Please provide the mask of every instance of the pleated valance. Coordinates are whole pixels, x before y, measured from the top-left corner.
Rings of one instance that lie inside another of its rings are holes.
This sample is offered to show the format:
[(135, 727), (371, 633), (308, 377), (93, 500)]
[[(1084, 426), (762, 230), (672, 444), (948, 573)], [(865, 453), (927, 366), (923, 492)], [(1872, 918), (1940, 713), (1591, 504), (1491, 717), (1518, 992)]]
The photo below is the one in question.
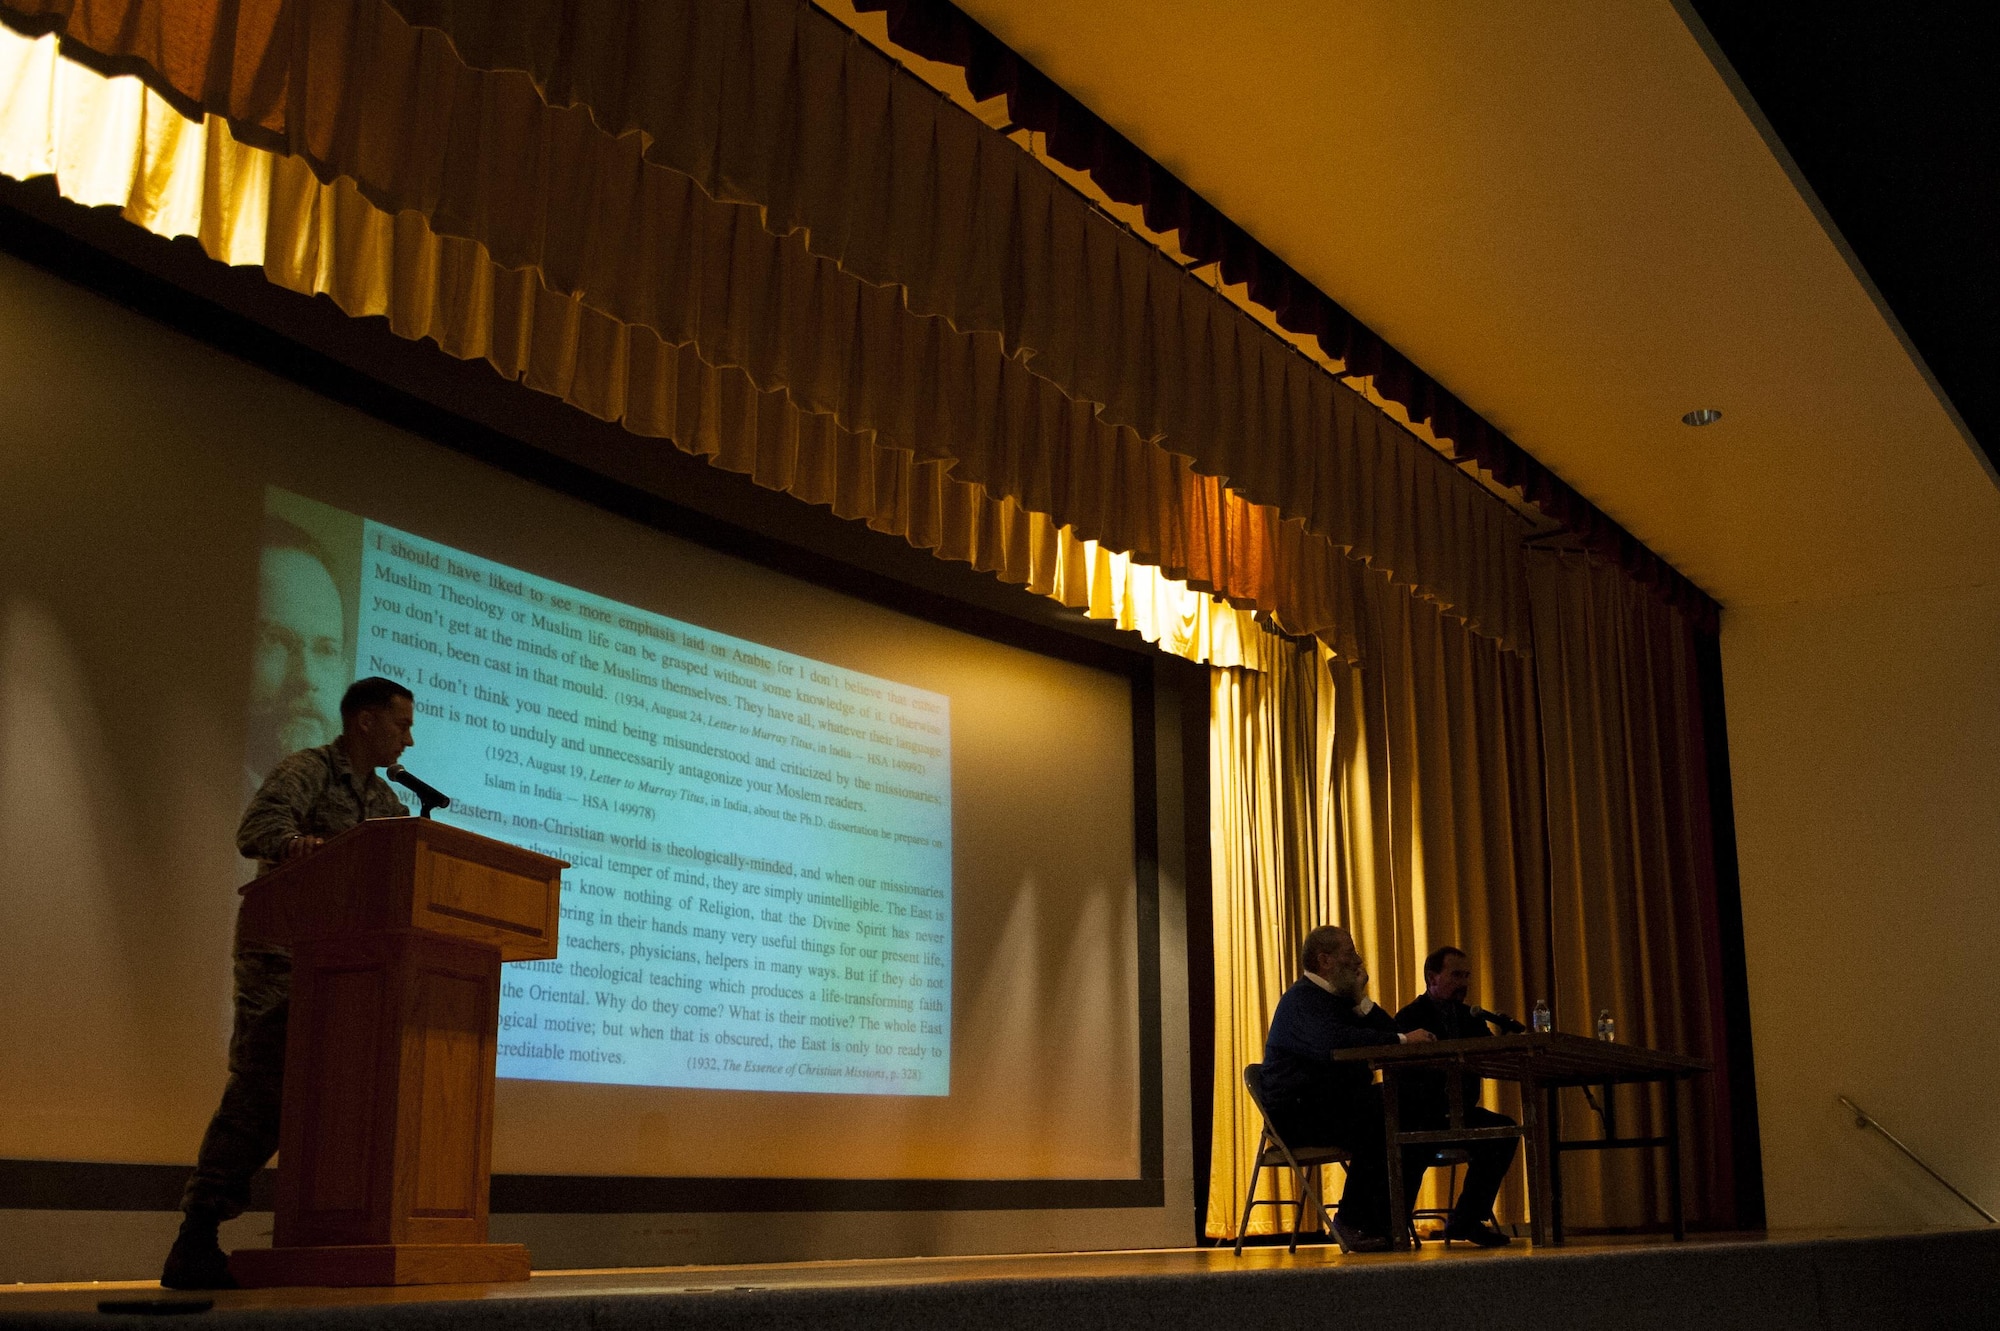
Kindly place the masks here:
[[(321, 180), (347, 180), (380, 212), (418, 212), (438, 237), (476, 242), (501, 269), (536, 271), (541, 284), (593, 313), (785, 394), (797, 408), (918, 458), (1174, 573), (1174, 548), (1119, 529), (1100, 510), (1206, 483), (1211, 507), (1260, 506), (1259, 528), (1209, 548), (1273, 550), (1267, 567), (1295, 606), (1187, 563), (1188, 581), (1277, 614), (1294, 631), (1321, 632), (1322, 617), (1298, 608), (1341, 579), (1312, 560), (1321, 542), (1368, 562), (1509, 647), (1526, 642), (1520, 519), (1420, 441), (1143, 242), (1108, 222), (1035, 162), (816, 11), (781, 0), (646, 6), (611, 24), (617, 3), (562, 17), (532, 5), (410, 8), (455, 30), (413, 29), (383, 2), (252, 0), (220, 27), (204, 0), (6, 0), (17, 15), (152, 71), (178, 98), (224, 115), (238, 135), (304, 161)], [(465, 52), (534, 65), (530, 74), (469, 68)], [(584, 92), (614, 110), (566, 103)]]
[[(300, 161), (237, 144), (220, 120), (190, 121), (132, 78), (108, 79), (57, 56), (55, 44), (0, 32), (0, 171), (19, 178), (53, 174), (65, 196), (84, 204), (113, 206), (158, 235), (195, 237), (219, 261), (262, 265), (272, 282), (306, 294), (327, 294), (350, 316), (382, 315), (401, 336), (432, 339), (454, 356), (484, 359), (509, 377), (781, 491), (1129, 629), (1196, 662), (1262, 669), (1270, 639), (1251, 611), (1318, 616), (1330, 643), (1353, 617), (1336, 603), (1311, 613), (1257, 600), (1274, 583), (1270, 555), (1285, 542), (1269, 537), (1230, 563), (1230, 531), (1246, 519), (1216, 483), (1191, 476), (1193, 496), (1169, 486), (1161, 504), (1133, 511), (1127, 524), (1156, 558), (1139, 562), (927, 462), (841, 429), (826, 416), (800, 412), (780, 393), (758, 392), (740, 370), (707, 366), (687, 347), (673, 348), (547, 291), (529, 270), (502, 270), (470, 242), (440, 239), (413, 213), (392, 217), (371, 206), (345, 181), (323, 186)], [(1189, 589), (1187, 571), (1244, 591), (1242, 610)], [(1359, 576), (1361, 567), (1326, 548), (1317, 553), (1338, 575)], [(1351, 585), (1338, 576), (1321, 596), (1347, 597)], [(1283, 523), (1294, 542), (1306, 538), (1296, 523)]]
[(858, 12), (884, 12), (891, 42), (925, 59), (960, 67), (972, 95), (982, 101), (1003, 96), (1010, 124), (1042, 135), (1040, 151), (1065, 167), (1084, 174), (1112, 202), (1136, 207), (1152, 232), (1175, 235), (1178, 249), (1199, 265), (1214, 265), (1223, 283), (1242, 287), (1249, 302), (1270, 311), (1280, 328), (1308, 336), (1350, 376), (1365, 379), (1376, 398), (1396, 404), (1460, 458), (1471, 461), (1506, 486), (1515, 487), (1545, 515), (1562, 524), (1582, 546), (1610, 560), (1714, 634), (1720, 609), (1711, 598), (1431, 376), (1083, 104), (962, 11), (952, 0), (852, 0)]

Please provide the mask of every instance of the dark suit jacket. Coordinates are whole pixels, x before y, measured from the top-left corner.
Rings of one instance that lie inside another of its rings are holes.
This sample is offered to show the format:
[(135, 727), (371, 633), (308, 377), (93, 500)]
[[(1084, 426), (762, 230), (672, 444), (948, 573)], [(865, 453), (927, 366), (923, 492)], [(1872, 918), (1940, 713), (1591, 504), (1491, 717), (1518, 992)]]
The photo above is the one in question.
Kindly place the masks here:
[(1288, 1107), (1310, 1105), (1316, 1110), (1342, 1115), (1363, 1099), (1374, 1076), (1364, 1063), (1332, 1063), (1330, 1054), (1339, 1049), (1401, 1042), (1394, 1020), (1377, 1005), (1362, 1015), (1354, 1005), (1323, 990), (1309, 978), (1301, 977), (1282, 997), (1272, 1019), (1264, 1055), (1265, 1101), (1281, 1116)]
[[(1441, 1040), (1487, 1037), (1493, 1034), (1484, 1021), (1472, 1015), (1469, 1006), (1463, 1003), (1439, 1003), (1426, 992), (1401, 1009), (1396, 1015), (1395, 1024), (1402, 1031), (1425, 1029)], [(1412, 1069), (1401, 1076), (1403, 1113), (1413, 1118), (1442, 1123), (1447, 1119), (1448, 1083), (1444, 1071)], [(1465, 1104), (1469, 1107), (1478, 1104), (1481, 1079), (1466, 1075), (1463, 1079)]]
[(1396, 1013), (1395, 1024), (1400, 1031), (1420, 1029), (1428, 1030), (1439, 1039), (1454, 1039), (1490, 1036), (1492, 1032), (1485, 1021), (1472, 1015), (1469, 1005), (1462, 1003), (1441, 1004), (1425, 992)]

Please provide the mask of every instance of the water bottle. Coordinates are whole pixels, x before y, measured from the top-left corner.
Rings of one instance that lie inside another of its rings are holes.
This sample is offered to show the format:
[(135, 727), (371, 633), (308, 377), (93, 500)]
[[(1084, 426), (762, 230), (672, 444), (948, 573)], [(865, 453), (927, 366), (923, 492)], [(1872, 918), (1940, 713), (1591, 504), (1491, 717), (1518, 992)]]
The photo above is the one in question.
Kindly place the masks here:
[(1598, 1040), (1612, 1043), (1616, 1039), (1615, 1021), (1607, 1007), (1600, 1010), (1596, 1020), (1595, 1034)]
[(1553, 1018), (1547, 999), (1537, 999), (1533, 1009), (1531, 1019), (1532, 1028), (1535, 1033), (1542, 1034), (1551, 1032), (1553, 1028)]

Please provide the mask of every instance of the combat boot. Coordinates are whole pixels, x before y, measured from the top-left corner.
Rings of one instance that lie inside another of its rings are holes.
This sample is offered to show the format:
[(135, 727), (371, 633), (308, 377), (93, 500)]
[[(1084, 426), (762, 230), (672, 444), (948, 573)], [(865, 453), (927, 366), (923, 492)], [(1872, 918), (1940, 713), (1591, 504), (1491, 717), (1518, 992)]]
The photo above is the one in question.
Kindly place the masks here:
[(230, 1273), (227, 1258), (219, 1246), (219, 1216), (212, 1212), (193, 1210), (187, 1212), (162, 1270), (159, 1283), (166, 1288), (188, 1290), (237, 1288), (237, 1282)]

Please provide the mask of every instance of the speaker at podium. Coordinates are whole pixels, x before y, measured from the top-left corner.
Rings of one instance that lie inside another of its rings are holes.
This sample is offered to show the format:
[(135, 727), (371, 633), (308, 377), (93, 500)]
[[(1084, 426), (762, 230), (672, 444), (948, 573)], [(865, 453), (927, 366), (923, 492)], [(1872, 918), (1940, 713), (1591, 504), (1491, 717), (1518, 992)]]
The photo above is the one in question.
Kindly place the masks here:
[(433, 1284), (525, 1280), (531, 1263), (524, 1245), (488, 1243), (489, 1182), (501, 964), (557, 956), (563, 861), (425, 818), (368, 820), (246, 885), (239, 927), (244, 939), (288, 946), (293, 960), (273, 1247), (232, 1252), (230, 1271), (244, 1286)]

